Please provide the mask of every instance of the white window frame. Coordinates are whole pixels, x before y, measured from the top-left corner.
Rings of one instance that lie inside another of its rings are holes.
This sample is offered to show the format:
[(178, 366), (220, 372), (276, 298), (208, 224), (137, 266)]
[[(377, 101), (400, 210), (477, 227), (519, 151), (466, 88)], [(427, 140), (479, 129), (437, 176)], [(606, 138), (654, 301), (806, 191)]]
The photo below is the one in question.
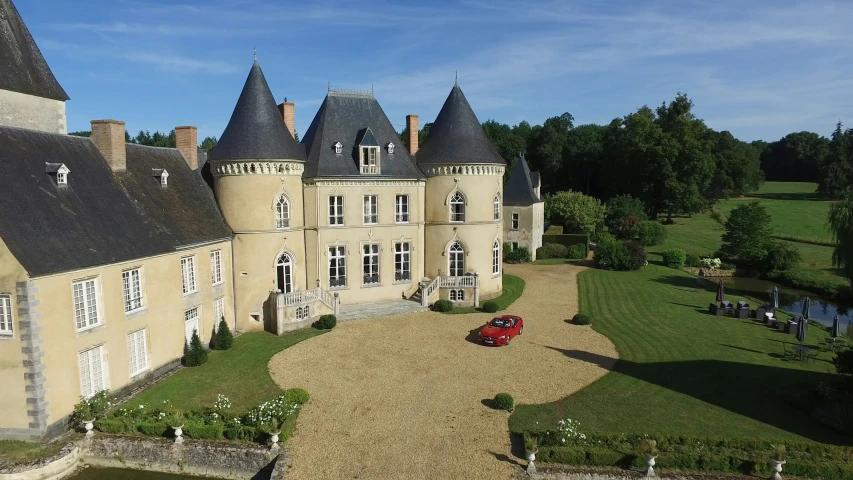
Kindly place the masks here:
[(184, 311), (184, 333), (186, 344), (189, 345), (191, 341), (191, 335), (187, 338), (186, 331), (186, 324), (190, 321), (194, 319), (198, 327), (195, 330), (199, 336), (200, 340), (204, 341), (201, 318), (201, 306), (194, 306)]
[(373, 286), (380, 285), (380, 252), (381, 248), (379, 244), (375, 243), (362, 244), (362, 262), (363, 284), (365, 286)]
[[(448, 248), (448, 276), (463, 276), (465, 272), (465, 253), (464, 248), (459, 242), (453, 242)], [(454, 269), (454, 256), (461, 260), (461, 267), (459, 261), (456, 262), (456, 265)]]
[(408, 194), (397, 194), (395, 198), (395, 223), (409, 223), (409, 210), (409, 201), (410, 199)]
[(147, 328), (143, 328), (127, 334), (126, 338), (128, 359), (128, 365), (129, 377), (133, 377), (149, 370), (149, 363), (147, 347)]
[(449, 218), (451, 223), (461, 223), (465, 221), (465, 197), (461, 192), (457, 191), (451, 195), (448, 203), (449, 207)]
[(168, 178), (169, 174), (164, 170), (160, 176), (160, 181), (161, 187), (167, 187), (168, 185)]
[(387, 145), (387, 150), (389, 155), (393, 155), (395, 150), (395, 144), (391, 142), (390, 141)]
[(198, 290), (198, 283), (196, 279), (195, 255), (181, 257), (182, 290), (184, 296), (190, 295), (196, 293)]
[(449, 293), (449, 297), (450, 301), (454, 302), (459, 301), (464, 301), (464, 290), (460, 289), (451, 289)]
[(141, 310), (145, 307), (143, 295), (143, 291), (142, 268), (136, 268), (122, 271), (122, 283), (124, 303), (124, 312), (128, 314)]
[(363, 225), (374, 225), (378, 224), (378, 195), (374, 194), (368, 194), (363, 196)]
[(57, 183), (59, 185), (67, 185), (67, 173), (62, 172), (58, 171), (56, 175)]
[(298, 307), (296, 309), (296, 319), (299, 320), (304, 320), (308, 318), (310, 318), (310, 309), (309, 305), (304, 305), (306, 306)]
[(289, 229), (291, 226), (290, 222), (291, 218), (291, 207), (289, 199), (283, 192), (277, 197), (275, 204), (275, 228), (280, 230)]
[(396, 242), (394, 248), (395, 283), (410, 283), (412, 279), (411, 276), (411, 242)]
[(211, 279), (212, 285), (221, 285), (224, 281), (222, 273), (222, 249), (218, 249), (210, 252), (211, 272)]
[(518, 230), (519, 228), (519, 213), (515, 212), (514, 211), (511, 215), (511, 229), (514, 230)]
[(379, 153), (379, 148), (371, 146), (360, 147), (361, 154), (360, 173), (365, 174), (380, 174)]
[(493, 245), (492, 253), (493, 267), (493, 275), (497, 275), (500, 274), (501, 258), (501, 245), (500, 241), (496, 239)]
[(105, 345), (99, 345), (78, 353), (78, 367), (80, 382), (80, 390), (81, 396), (88, 399), (101, 391), (109, 388), (108, 381), (108, 366), (105, 360)]
[(340, 195), (332, 195), (327, 198), (329, 199), (328, 204), (329, 205), (328, 218), (330, 226), (344, 226), (345, 224), (344, 196)]
[(497, 221), (501, 220), (501, 209), (500, 194), (496, 194), (494, 200), (494, 220)]
[(224, 319), (225, 313), (224, 297), (221, 297), (214, 299), (213, 304), (214, 326), (214, 331), (216, 331), (221, 321)]
[(76, 332), (80, 332), (98, 327), (104, 323), (100, 301), (100, 286), (99, 277), (91, 277), (89, 278), (77, 280), (72, 282), (72, 303), (74, 312)]
[(335, 150), (335, 154), (341, 154), (342, 152), (342, 144), (339, 142), (335, 142), (334, 146), (333, 144)]
[[(340, 245), (330, 245), (328, 248), (328, 254), (329, 258), (328, 265), (328, 269), (330, 289), (340, 289), (347, 288), (347, 283), (346, 246)], [(335, 260), (335, 267), (332, 266), (332, 261)]]
[(12, 309), (11, 294), (0, 294), (0, 338), (5, 337), (10, 337), (14, 336), (14, 327)]

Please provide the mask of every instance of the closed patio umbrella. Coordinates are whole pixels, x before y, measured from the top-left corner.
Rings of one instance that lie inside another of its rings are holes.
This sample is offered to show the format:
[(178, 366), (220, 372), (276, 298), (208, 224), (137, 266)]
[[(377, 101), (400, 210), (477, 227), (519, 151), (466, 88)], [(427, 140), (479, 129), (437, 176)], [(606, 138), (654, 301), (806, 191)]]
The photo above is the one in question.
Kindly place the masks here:
[(779, 296), (778, 287), (774, 287), (772, 292), (772, 296), (771, 305), (774, 309), (778, 309), (779, 307)]
[(806, 297), (803, 303), (802, 311), (802, 315), (803, 319), (807, 320), (811, 317), (809, 315), (810, 305), (810, 301), (809, 297)]
[(833, 339), (839, 337), (840, 333), (840, 321), (838, 316), (837, 313), (834, 317), (830, 335)]
[(807, 324), (808, 320), (804, 318), (801, 318), (797, 326), (796, 336), (799, 342), (804, 342), (806, 338), (807, 328)]
[(720, 279), (718, 284), (718, 288), (716, 300), (718, 302), (722, 302), (725, 300), (724, 295), (724, 286), (723, 281), (724, 280)]

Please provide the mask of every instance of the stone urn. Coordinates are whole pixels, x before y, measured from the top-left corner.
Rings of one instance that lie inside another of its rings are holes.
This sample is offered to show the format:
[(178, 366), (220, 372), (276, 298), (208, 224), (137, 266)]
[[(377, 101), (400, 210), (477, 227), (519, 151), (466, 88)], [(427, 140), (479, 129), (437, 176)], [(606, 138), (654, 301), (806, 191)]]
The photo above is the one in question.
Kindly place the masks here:
[(787, 462), (784, 460), (771, 460), (773, 464), (772, 466), (773, 474), (770, 478), (770, 480), (781, 480), (782, 465), (783, 465)]
[(280, 431), (274, 431), (270, 433), (270, 440), (273, 446), (274, 446), (278, 443), (279, 439)]
[(93, 427), (94, 419), (90, 420), (86, 420), (82, 421), (84, 428), (86, 431), (86, 437), (92, 437), (94, 434)]
[(182, 427), (183, 429), (183, 425), (179, 425), (181, 426), (172, 426), (171, 428), (173, 429), (175, 437), (175, 443), (179, 444), (183, 443), (183, 438), (182, 436), (183, 432)]
[(655, 477), (656, 475), (654, 470), (656, 455), (646, 455), (647, 462), (647, 466), (646, 477)]
[(536, 468), (534, 463), (536, 456), (538, 452), (537, 450), (526, 450), (526, 454), (528, 462), (529, 462), (526, 468), (526, 473), (536, 473)]

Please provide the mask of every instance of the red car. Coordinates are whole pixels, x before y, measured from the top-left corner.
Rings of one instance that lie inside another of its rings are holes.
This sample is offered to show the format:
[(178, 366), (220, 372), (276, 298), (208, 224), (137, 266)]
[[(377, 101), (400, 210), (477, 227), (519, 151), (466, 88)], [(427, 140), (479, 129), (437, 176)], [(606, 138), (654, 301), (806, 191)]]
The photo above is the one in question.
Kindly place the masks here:
[(504, 315), (492, 319), (482, 328), (479, 334), (479, 338), (480, 342), (486, 345), (508, 345), (514, 337), (523, 333), (523, 318), (511, 315)]

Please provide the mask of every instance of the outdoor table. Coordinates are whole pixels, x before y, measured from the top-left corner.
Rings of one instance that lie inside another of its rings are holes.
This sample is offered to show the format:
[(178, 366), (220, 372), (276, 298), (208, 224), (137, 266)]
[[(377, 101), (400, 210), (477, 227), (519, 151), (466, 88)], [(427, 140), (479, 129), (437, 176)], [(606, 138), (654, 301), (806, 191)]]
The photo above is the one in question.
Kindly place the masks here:
[(810, 348), (802, 345), (792, 345), (792, 350), (800, 361), (801, 361), (805, 358), (806, 354), (810, 352), (811, 350)]
[(833, 351), (835, 351), (835, 348), (839, 346), (844, 344), (844, 340), (840, 338), (834, 338), (830, 337), (825, 340), (825, 343), (830, 346), (831, 346)]

